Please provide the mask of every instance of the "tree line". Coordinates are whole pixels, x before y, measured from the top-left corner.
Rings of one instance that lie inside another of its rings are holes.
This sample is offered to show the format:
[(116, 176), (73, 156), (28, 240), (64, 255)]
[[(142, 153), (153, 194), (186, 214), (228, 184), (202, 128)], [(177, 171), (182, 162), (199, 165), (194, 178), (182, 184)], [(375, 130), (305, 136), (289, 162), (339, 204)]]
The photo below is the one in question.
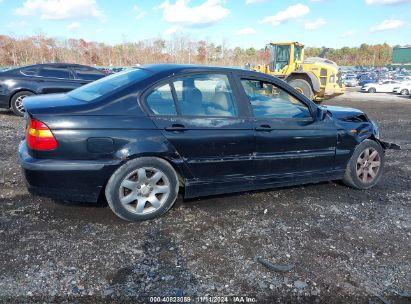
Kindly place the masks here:
[[(174, 36), (167, 40), (159, 38), (131, 42), (127, 41), (113, 45), (81, 39), (62, 39), (46, 37), (42, 34), (32, 36), (16, 38), (0, 34), (0, 66), (17, 66), (37, 63), (60, 62), (69, 62), (89, 65), (108, 66), (128, 66), (151, 63), (183, 63), (231, 66), (243, 66), (247, 65), (254, 66), (268, 61), (268, 55), (264, 47), (260, 49), (235, 47), (230, 47), (225, 39), (219, 44), (203, 40), (196, 41), (184, 34)], [(341, 65), (373, 65), (380, 66), (390, 64), (392, 49), (388, 44), (371, 45), (363, 44), (359, 47), (346, 47), (335, 49), (306, 47), (306, 57), (323, 55)]]
[(321, 55), (325, 55), (325, 57), (335, 62), (339, 65), (344, 66), (383, 66), (388, 65), (392, 63), (392, 47), (387, 44), (388, 43), (373, 45), (369, 45), (364, 43), (357, 47), (345, 47), (336, 49), (323, 47), (319, 48), (308, 47), (305, 51), (306, 56), (311, 57), (317, 57)]

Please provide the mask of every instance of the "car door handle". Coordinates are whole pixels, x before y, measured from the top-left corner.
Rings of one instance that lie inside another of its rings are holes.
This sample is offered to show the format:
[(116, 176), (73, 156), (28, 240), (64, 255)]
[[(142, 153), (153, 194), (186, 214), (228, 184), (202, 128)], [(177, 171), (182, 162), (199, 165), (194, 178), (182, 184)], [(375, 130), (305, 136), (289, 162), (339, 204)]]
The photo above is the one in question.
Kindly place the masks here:
[(264, 125), (260, 125), (260, 126), (255, 128), (255, 131), (259, 131), (268, 132), (272, 130), (271, 126), (266, 124), (262, 124)]
[(186, 129), (184, 125), (180, 124), (173, 124), (170, 126), (165, 128), (166, 131), (173, 131), (171, 132), (180, 131), (184, 131)]

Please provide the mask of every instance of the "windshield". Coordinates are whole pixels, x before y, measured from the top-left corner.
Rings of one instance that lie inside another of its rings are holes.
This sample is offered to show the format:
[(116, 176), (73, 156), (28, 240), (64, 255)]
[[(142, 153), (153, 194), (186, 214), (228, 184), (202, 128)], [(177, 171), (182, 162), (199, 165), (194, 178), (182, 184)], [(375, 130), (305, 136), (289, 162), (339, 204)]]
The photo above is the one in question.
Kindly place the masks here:
[(114, 74), (100, 79), (78, 88), (68, 93), (70, 97), (84, 101), (92, 101), (104, 95), (112, 92), (122, 88), (128, 85), (142, 80), (152, 75), (152, 73), (146, 70), (142, 69), (133, 69)]

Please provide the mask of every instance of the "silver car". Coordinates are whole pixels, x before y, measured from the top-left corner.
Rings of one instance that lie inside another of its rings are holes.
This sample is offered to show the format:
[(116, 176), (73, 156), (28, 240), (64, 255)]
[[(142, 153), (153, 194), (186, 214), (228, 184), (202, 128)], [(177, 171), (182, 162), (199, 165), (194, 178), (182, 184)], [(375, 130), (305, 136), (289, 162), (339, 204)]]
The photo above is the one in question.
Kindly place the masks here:
[(354, 87), (358, 85), (358, 80), (354, 77), (350, 77), (352, 78), (346, 78), (343, 82), (345, 86), (350, 87)]

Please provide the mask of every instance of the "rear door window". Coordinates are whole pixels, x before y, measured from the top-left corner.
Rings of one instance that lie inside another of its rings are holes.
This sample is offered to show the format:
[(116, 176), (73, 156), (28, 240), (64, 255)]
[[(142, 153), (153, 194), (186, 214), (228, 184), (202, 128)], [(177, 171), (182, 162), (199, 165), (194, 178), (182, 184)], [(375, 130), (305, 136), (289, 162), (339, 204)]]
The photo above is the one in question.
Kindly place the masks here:
[(33, 76), (37, 75), (37, 74), (39, 70), (39, 68), (37, 67), (28, 67), (23, 69), (22, 68), (21, 72), (23, 75), (28, 76)]
[(91, 81), (99, 79), (105, 76), (106, 75), (102, 72), (96, 69), (88, 67), (76, 66), (74, 66), (74, 70), (76, 74), (78, 79), (85, 80), (91, 80)]
[(60, 67), (41, 67), (38, 76), (52, 78), (66, 79), (70, 79), (71, 78), (71, 74), (68, 68)]
[(205, 74), (203, 75), (196, 75), (180, 78), (174, 81), (173, 84), (177, 98), (177, 102), (182, 115), (189, 116), (200, 116), (233, 117), (237, 116), (237, 109), (234, 98), (228, 78), (226, 75), (214, 74)]

